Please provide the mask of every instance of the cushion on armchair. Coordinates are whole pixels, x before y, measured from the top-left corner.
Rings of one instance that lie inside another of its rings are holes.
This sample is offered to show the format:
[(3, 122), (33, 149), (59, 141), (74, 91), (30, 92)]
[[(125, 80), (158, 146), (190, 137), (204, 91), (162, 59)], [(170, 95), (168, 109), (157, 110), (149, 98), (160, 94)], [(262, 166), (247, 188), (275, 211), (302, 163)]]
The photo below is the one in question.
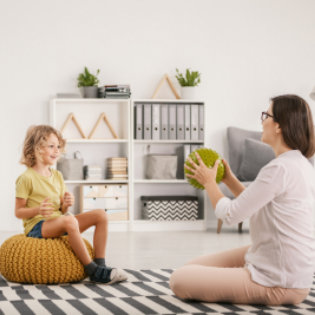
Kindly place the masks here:
[(247, 130), (235, 127), (228, 127), (227, 130), (227, 135), (229, 154), (229, 163), (232, 170), (234, 174), (238, 177), (238, 172), (241, 164), (243, 152), (242, 152), (244, 144), (245, 139), (249, 138), (252, 139), (257, 140), (257, 141), (261, 139), (262, 132), (254, 131)]
[(240, 166), (238, 172), (238, 178), (242, 181), (254, 181), (261, 168), (268, 164), (271, 160), (275, 158), (275, 154), (270, 146), (260, 141), (254, 140), (249, 138), (245, 138), (242, 150), (242, 158)]

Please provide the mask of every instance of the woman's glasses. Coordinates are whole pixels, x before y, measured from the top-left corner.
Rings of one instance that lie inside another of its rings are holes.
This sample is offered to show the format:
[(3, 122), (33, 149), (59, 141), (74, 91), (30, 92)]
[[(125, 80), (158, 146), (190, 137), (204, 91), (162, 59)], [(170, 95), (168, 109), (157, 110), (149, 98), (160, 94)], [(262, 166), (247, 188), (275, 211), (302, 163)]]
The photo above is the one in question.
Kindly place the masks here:
[(261, 121), (263, 121), (267, 119), (269, 117), (274, 118), (274, 116), (266, 112), (262, 112), (261, 115)]

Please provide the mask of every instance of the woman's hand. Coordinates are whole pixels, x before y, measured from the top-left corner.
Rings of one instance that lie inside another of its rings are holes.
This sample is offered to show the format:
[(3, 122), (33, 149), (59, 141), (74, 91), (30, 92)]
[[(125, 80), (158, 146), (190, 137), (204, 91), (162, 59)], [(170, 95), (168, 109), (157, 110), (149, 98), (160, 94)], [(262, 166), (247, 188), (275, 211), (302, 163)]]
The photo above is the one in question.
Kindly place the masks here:
[(68, 208), (74, 204), (74, 195), (69, 192), (65, 192), (63, 199), (63, 204), (62, 202), (63, 209), (67, 210)]
[(42, 215), (44, 217), (50, 217), (52, 214), (54, 210), (53, 205), (53, 203), (49, 202), (50, 198), (48, 197), (46, 198), (45, 198), (43, 202), (40, 204), (39, 208), (39, 212), (38, 214)]
[(216, 182), (216, 178), (218, 166), (221, 160), (217, 159), (213, 167), (212, 168), (208, 168), (204, 163), (198, 153), (196, 151), (195, 155), (197, 159), (198, 163), (199, 164), (195, 163), (190, 157), (188, 160), (191, 165), (191, 167), (190, 167), (185, 164), (184, 166), (187, 170), (191, 172), (193, 174), (186, 174), (187, 177), (190, 178), (196, 179), (199, 183), (205, 187), (208, 182)]
[(225, 168), (224, 177), (223, 176), (222, 181), (224, 184), (228, 184), (234, 177), (235, 179), (235, 176), (230, 167), (227, 161), (223, 159), (222, 160), (223, 164)]

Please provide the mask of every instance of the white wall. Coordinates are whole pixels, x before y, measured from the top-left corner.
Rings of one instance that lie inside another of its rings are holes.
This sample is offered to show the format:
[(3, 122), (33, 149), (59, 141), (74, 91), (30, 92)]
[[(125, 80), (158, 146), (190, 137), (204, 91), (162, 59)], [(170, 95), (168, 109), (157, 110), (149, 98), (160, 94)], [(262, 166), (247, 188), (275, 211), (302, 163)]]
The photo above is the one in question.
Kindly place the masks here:
[[(0, 0), (0, 47), (1, 134), (1, 212), (0, 230), (16, 230), (21, 228), (21, 222), (14, 218), (14, 180), (24, 169), (18, 162), (22, 143), (27, 127), (32, 124), (48, 123), (48, 99), (58, 92), (77, 92), (76, 77), (86, 64), (92, 70), (101, 69), (100, 79), (102, 84), (121, 83), (130, 83), (134, 98), (150, 98), (161, 77), (166, 72), (174, 78), (175, 68), (184, 69), (188, 67), (201, 71), (202, 77), (199, 96), (207, 103), (207, 145), (226, 155), (227, 149), (224, 143), (226, 126), (232, 125), (260, 130), (260, 112), (267, 108), (269, 97), (284, 93), (296, 93), (307, 99), (314, 110), (315, 101), (310, 101), (308, 94), (315, 83), (315, 1), (311, 0), (158, 0), (131, 0), (119, 1), (97, 0), (30, 0), (26, 1), (12, 0)], [(172, 96), (167, 89), (160, 96)]]

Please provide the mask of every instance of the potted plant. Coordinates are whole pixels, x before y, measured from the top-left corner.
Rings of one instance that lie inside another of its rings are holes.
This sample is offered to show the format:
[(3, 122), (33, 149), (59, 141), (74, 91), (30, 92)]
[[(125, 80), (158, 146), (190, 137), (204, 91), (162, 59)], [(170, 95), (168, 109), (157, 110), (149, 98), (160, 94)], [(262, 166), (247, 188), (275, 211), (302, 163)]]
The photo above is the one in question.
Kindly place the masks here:
[(99, 81), (97, 77), (97, 76), (100, 72), (99, 68), (98, 71), (97, 69), (96, 75), (91, 74), (89, 71), (87, 67), (84, 67), (84, 72), (79, 74), (77, 79), (78, 83), (77, 85), (80, 89), (82, 97), (87, 98), (97, 98), (98, 96), (98, 85)]
[(197, 71), (191, 71), (188, 69), (186, 69), (185, 76), (176, 68), (176, 77), (178, 81), (181, 86), (181, 97), (185, 99), (194, 99), (195, 95), (195, 88), (200, 82), (200, 73)]

